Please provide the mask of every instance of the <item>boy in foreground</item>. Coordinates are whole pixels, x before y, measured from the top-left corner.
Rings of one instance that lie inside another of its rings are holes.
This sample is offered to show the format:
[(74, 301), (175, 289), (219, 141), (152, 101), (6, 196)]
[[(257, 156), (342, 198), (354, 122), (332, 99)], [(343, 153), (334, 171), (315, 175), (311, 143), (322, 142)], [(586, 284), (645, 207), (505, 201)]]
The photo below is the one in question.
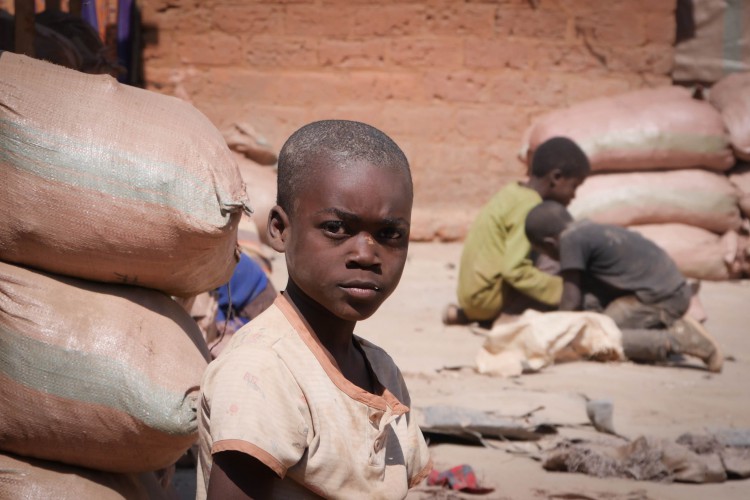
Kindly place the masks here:
[(409, 412), (409, 395), (398, 367), (383, 350), (353, 334), (356, 323), (371, 316), (398, 285), (407, 257), (413, 190), (408, 161), (398, 146), (381, 131), (360, 122), (331, 120), (311, 123), (292, 134), (279, 153), (277, 205), (270, 211), (268, 225), (269, 241), (275, 250), (285, 253), (289, 279), (285, 290), (268, 309), (236, 333), (222, 355), (209, 365), (203, 379), (199, 422), (200, 466), (198, 472), (198, 498), (402, 498), (431, 471), (428, 449), (415, 420)]
[(590, 171), (589, 161), (581, 148), (568, 138), (558, 137), (548, 140), (538, 147), (532, 158), (529, 178), (525, 183), (511, 182), (498, 192), (481, 211), (470, 228), (464, 243), (460, 264), (457, 291), (458, 305), (450, 304), (443, 311), (443, 323), (449, 325), (476, 323), (488, 327), (503, 313), (520, 314), (526, 308), (549, 310), (558, 305), (562, 292), (562, 278), (538, 269), (530, 257), (531, 247), (524, 233), (524, 221), (530, 209), (545, 200), (554, 200), (567, 206), (573, 198), (576, 190)]
[(711, 372), (722, 371), (723, 357), (717, 343), (698, 322), (686, 315), (692, 294), (691, 288), (671, 258), (654, 243), (635, 232), (619, 226), (600, 224), (587, 220), (574, 221), (566, 208), (557, 202), (547, 201), (530, 210), (525, 223), (526, 235), (535, 249), (559, 261), (564, 286), (559, 310), (588, 310), (601, 312), (612, 318), (621, 330), (624, 354), (631, 360), (646, 363), (665, 362), (671, 354), (686, 354), (700, 358)]

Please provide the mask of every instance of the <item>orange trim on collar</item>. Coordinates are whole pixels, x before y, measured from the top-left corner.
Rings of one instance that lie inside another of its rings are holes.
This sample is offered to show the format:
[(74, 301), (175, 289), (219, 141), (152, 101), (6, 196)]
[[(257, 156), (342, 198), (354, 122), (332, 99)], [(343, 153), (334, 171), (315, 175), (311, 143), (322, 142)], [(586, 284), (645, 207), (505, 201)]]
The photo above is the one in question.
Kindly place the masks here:
[[(409, 408), (398, 400), (398, 398), (385, 387), (382, 396), (373, 394), (350, 382), (342, 373), (335, 359), (320, 341), (318, 337), (309, 329), (285, 294), (282, 293), (275, 299), (274, 303), (286, 318), (315, 357), (330, 379), (340, 390), (351, 398), (373, 408), (384, 411), (389, 407), (395, 416), (409, 412)], [(378, 386), (382, 386), (375, 372), (375, 367), (370, 364)], [(366, 356), (364, 347), (362, 351)]]

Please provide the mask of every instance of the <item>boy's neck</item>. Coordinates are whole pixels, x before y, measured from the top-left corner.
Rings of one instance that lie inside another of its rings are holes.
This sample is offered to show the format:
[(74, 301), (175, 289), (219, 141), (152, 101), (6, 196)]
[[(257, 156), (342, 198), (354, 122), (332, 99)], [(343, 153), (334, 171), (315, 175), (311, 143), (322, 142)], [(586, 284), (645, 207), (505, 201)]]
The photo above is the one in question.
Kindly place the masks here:
[(294, 283), (290, 280), (284, 293), (287, 298), (311, 331), (337, 361), (341, 356), (347, 356), (354, 346), (352, 342), (354, 329), (356, 322), (343, 320), (333, 315), (298, 289)]
[(525, 187), (529, 188), (535, 191), (544, 199), (547, 194), (548, 190), (548, 183), (542, 179), (534, 176), (530, 176), (525, 182), (521, 182), (520, 184)]

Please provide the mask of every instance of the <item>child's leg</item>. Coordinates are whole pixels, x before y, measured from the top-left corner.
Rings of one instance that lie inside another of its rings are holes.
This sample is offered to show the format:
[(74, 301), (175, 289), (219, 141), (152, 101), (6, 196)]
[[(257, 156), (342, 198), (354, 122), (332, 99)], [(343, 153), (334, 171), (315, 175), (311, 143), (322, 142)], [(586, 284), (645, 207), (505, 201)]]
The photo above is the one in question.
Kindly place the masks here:
[(690, 287), (686, 285), (677, 290), (671, 297), (654, 304), (644, 304), (633, 295), (621, 297), (611, 302), (603, 312), (613, 318), (622, 331), (623, 349), (626, 357), (634, 361), (646, 363), (665, 362), (671, 354), (686, 354), (698, 357), (706, 363), (711, 371), (720, 371), (723, 363), (723, 358), (716, 342), (698, 322), (685, 315), (688, 308), (692, 294)]

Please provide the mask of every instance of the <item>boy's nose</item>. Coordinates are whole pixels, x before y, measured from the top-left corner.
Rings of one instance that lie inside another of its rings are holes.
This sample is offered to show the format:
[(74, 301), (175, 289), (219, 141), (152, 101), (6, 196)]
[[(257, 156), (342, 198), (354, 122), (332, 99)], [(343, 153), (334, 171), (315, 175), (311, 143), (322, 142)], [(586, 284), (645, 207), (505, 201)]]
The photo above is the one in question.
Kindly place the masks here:
[(352, 262), (364, 267), (370, 267), (380, 263), (378, 252), (378, 242), (368, 233), (363, 232), (354, 236), (353, 247), (349, 259)]

